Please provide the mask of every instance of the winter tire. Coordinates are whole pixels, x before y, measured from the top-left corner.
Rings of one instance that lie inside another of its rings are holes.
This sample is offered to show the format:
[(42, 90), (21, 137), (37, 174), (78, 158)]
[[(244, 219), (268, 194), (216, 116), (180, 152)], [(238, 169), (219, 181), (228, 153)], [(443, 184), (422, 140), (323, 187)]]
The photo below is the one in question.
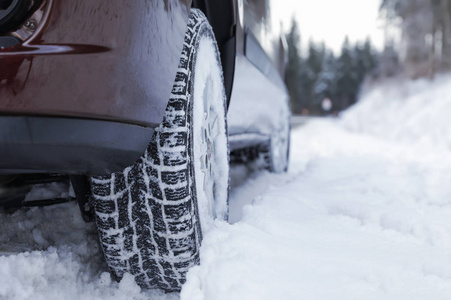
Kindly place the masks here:
[(288, 169), (289, 158), (290, 138), (290, 113), (287, 105), (280, 113), (279, 121), (276, 128), (269, 141), (259, 146), (258, 151), (260, 155), (259, 156), (263, 158), (265, 168), (271, 172), (278, 173), (286, 172)]
[(227, 219), (228, 178), (228, 150), (226, 126), (225, 95), (219, 54), (212, 30), (205, 16), (198, 10), (192, 10), (190, 16), (179, 67), (162, 124), (156, 128), (155, 133), (145, 153), (133, 166), (107, 177), (96, 177), (91, 179), (93, 203), (100, 240), (108, 265), (115, 278), (120, 279), (126, 273), (132, 274), (139, 285), (144, 288), (158, 288), (168, 291), (177, 291), (185, 281), (186, 272), (199, 261), (199, 251), (202, 235), (211, 225), (214, 219)]

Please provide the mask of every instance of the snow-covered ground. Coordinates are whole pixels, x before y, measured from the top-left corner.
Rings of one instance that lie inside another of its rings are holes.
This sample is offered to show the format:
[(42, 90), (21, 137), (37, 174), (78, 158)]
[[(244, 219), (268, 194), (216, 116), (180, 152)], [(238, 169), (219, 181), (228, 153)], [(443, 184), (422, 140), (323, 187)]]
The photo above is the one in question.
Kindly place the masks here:
[(362, 101), (339, 120), (329, 119), (312, 121), (292, 132), (291, 166), (287, 174), (272, 174), (265, 172), (251, 172), (247, 167), (235, 166), (232, 170), (231, 223), (219, 222), (205, 235), (201, 253), (201, 264), (190, 271), (181, 294), (167, 294), (157, 291), (141, 291), (128, 276), (120, 284), (112, 281), (102, 260), (93, 224), (84, 224), (74, 203), (39, 209), (21, 210), (13, 214), (0, 213), (0, 299), (272, 299), (451, 299), (451, 127), (447, 122), (451, 109), (451, 79), (443, 77), (431, 84), (427, 82), (388, 84), (368, 92)]

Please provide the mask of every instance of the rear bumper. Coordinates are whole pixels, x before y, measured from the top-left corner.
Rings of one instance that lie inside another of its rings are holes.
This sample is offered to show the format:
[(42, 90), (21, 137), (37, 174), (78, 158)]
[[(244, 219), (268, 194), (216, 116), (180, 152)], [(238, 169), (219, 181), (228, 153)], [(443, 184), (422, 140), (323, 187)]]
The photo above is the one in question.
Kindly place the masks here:
[(85, 119), (17, 116), (0, 116), (0, 174), (37, 173), (50, 173), (78, 174), (101, 175), (119, 171), (133, 164), (144, 152), (152, 136), (154, 129), (146, 127), (115, 122)]
[(0, 114), (27, 115), (64, 116), (77, 118), (98, 119), (156, 127), (161, 123), (175, 78), (184, 40), (191, 1), (181, 0), (170, 1), (152, 0), (141, 1), (101, 0), (48, 0), (48, 12), (34, 34), (23, 43), (0, 51)]

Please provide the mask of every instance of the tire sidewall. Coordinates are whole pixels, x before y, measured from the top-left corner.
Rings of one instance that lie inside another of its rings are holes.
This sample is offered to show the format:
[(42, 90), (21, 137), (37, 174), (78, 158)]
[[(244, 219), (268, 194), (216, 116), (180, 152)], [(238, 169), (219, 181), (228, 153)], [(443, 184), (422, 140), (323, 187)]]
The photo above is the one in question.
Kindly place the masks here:
[(226, 113), (227, 109), (227, 105), (225, 93), (224, 82), (221, 65), (219, 51), (212, 29), (205, 17), (203, 17), (195, 41), (194, 47), (196, 50), (193, 55), (191, 77), (189, 81), (189, 91), (190, 96), (189, 107), (189, 123), (193, 125), (190, 127), (189, 145), (190, 157), (194, 160), (190, 167), (190, 174), (193, 181), (191, 186), (193, 190), (192, 195), (196, 198), (198, 218), (203, 232), (210, 228), (213, 220), (205, 218), (202, 214), (202, 208), (198, 208), (201, 203), (199, 197), (203, 192), (199, 190), (197, 182), (202, 179), (196, 173), (196, 159), (195, 146), (196, 148), (195, 135), (198, 133), (196, 121), (195, 110), (196, 83), (204, 74), (201, 75), (197, 67), (203, 57), (199, 56), (200, 48), (203, 41), (207, 40), (213, 47), (214, 54), (219, 72), (216, 79), (221, 81), (222, 103), (223, 119), (220, 121), (224, 123), (221, 126), (224, 133), (224, 145), (225, 149), (219, 149), (219, 151), (223, 151), (227, 154), (222, 160), (226, 160), (227, 170), (223, 170), (223, 175), (226, 180), (222, 183), (224, 196), (220, 201), (220, 208), (214, 207), (216, 213), (216, 218), (220, 220), (228, 220), (228, 204), (229, 182), (229, 154)]

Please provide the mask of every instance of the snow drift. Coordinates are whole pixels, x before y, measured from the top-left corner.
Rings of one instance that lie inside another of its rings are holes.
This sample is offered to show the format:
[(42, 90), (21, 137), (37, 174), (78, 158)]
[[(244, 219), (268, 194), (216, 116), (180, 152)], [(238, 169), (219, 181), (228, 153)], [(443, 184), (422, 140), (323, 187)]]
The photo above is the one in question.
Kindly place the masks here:
[(363, 93), (363, 99), (344, 113), (343, 120), (346, 127), (355, 132), (364, 132), (389, 140), (447, 148), (451, 148), (451, 127), (449, 122), (451, 111), (451, 75), (440, 75), (433, 81), (426, 79), (419, 79), (414, 81), (394, 80), (371, 88)]

